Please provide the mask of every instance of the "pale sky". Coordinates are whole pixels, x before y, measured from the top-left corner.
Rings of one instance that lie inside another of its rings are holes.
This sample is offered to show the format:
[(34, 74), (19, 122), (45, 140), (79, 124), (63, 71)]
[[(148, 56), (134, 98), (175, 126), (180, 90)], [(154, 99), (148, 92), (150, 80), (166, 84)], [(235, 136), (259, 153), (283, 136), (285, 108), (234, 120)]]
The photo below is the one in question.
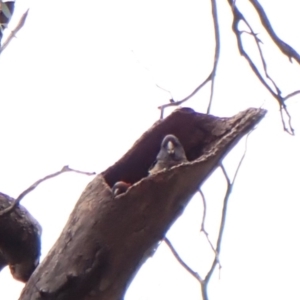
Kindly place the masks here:
[[(83, 2), (67, 0), (58, 2), (18, 0), (10, 29), (29, 6), (30, 10), (25, 26), (0, 57), (0, 113), (0, 136), (2, 144), (0, 159), (0, 191), (15, 197), (39, 178), (59, 170), (65, 165), (85, 171), (101, 172), (118, 160), (132, 145), (159, 117), (158, 106), (168, 102), (169, 94), (157, 88), (157, 84), (171, 91), (175, 101), (184, 98), (209, 75), (212, 67), (214, 48), (210, 1), (160, 1), (156, 0), (148, 1), (89, 1), (87, 7)], [(232, 300), (299, 299), (300, 242), (298, 238), (300, 225), (299, 182), (300, 158), (299, 119), (299, 96), (287, 101), (297, 135), (292, 137), (283, 132), (277, 104), (253, 75), (246, 61), (238, 54), (235, 37), (231, 30), (231, 14), (227, 1), (217, 1), (220, 20), (221, 42), (221, 55), (216, 79), (212, 113), (219, 116), (230, 116), (250, 107), (262, 107), (270, 111), (249, 138), (247, 155), (238, 178), (230, 201), (220, 260), (222, 265), (221, 273), (215, 272), (209, 287), (210, 300)], [(67, 173), (44, 183), (21, 202), (43, 226), (42, 246), (42, 258), (46, 255), (59, 235), (81, 193), (92, 178), (77, 174)], [(177, 262), (166, 245), (162, 243), (155, 255), (145, 263), (127, 292), (125, 300), (201, 299), (199, 284)], [(202, 211), (201, 199), (196, 195), (167, 235), (186, 263), (204, 277), (214, 256), (203, 235), (199, 233)], [(285, 94), (300, 88), (300, 66), (296, 63), (291, 64), (270, 42), (246, 0), (238, 0), (244, 12), (254, 23), (253, 27), (264, 42), (263, 49), (269, 55), (268, 68)], [(300, 52), (299, 30), (300, 26), (299, 12), (300, 6), (297, 0), (279, 1), (261, 0), (279, 36)], [(207, 199), (208, 212), (206, 229), (215, 241), (225, 185), (221, 172), (217, 170), (202, 187)], [(16, 300), (24, 285), (14, 280), (7, 268), (0, 273), (0, 299)], [(192, 99), (184, 105), (205, 113), (211, 89), (207, 85)], [(224, 161), (225, 165), (232, 176), (245, 145), (243, 139)], [(253, 49), (250, 36), (245, 36), (249, 50)]]

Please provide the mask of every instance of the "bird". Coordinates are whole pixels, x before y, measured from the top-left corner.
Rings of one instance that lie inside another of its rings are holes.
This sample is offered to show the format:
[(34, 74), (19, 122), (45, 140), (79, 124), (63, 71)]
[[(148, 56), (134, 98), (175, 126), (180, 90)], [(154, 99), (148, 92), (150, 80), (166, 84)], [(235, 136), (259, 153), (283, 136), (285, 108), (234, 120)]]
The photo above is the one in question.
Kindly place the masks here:
[(127, 189), (132, 185), (123, 181), (119, 181), (115, 183), (112, 188), (112, 192), (114, 196), (114, 197), (121, 194), (126, 192), (127, 190)]
[(1, 44), (2, 34), (3, 36), (3, 31), (7, 26), (11, 18), (14, 11), (14, 7), (15, 3), (14, 1), (10, 1), (8, 2), (0, 2), (0, 42)]
[(182, 145), (179, 140), (175, 135), (169, 134), (163, 138), (163, 139), (160, 150), (153, 165), (154, 166), (149, 169), (149, 175), (152, 175), (164, 169), (168, 169), (181, 163), (187, 161), (185, 151)]

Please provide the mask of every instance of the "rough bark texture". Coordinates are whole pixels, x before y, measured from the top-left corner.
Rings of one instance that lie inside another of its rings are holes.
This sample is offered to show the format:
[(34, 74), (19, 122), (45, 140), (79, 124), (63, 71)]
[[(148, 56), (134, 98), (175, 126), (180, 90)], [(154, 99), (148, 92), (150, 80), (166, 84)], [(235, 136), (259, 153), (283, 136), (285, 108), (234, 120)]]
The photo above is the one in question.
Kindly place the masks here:
[[(38, 223), (23, 206), (19, 205), (13, 211), (2, 216), (0, 216), (0, 270), (7, 265), (9, 265), (12, 274), (15, 279), (26, 282), (29, 278), (38, 264), (40, 255), (40, 246), (41, 227)], [(0, 193), (0, 211), (12, 205), (14, 199), (4, 194)]]
[[(1, 45), (1, 40), (3, 35), (3, 31), (7, 26), (11, 18), (14, 11), (14, 8), (15, 2), (11, 1), (7, 1), (9, 2), (5, 2), (6, 10), (2, 7), (5, 5), (0, 2), (0, 43)], [(9, 11), (9, 14), (7, 14), (3, 11)]]
[[(188, 108), (181, 108), (164, 120), (158, 122), (137, 141), (124, 157), (89, 183), (76, 205), (60, 237), (45, 259), (33, 274), (24, 289), (20, 298), (22, 300), (50, 299), (69, 300), (94, 300), (98, 299), (109, 300), (122, 300), (128, 286), (139, 268), (151, 253), (173, 223), (182, 212), (196, 190), (217, 166), (219, 162), (241, 137), (256, 125), (266, 113), (263, 109), (249, 109), (231, 118), (219, 118), (209, 115), (199, 114)], [(159, 150), (161, 141), (166, 134), (175, 134), (184, 146), (189, 162), (174, 167), (169, 170), (147, 177), (147, 170), (153, 162)], [(133, 184), (125, 193), (113, 198), (111, 188), (119, 179)]]

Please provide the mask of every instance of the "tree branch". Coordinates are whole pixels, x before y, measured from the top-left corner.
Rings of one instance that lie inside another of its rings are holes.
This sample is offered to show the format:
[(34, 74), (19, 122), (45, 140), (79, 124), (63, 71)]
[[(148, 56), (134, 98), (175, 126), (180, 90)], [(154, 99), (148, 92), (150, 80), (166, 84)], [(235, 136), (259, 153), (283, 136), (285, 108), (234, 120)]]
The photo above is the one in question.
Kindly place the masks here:
[(164, 239), (164, 241), (167, 245), (168, 246), (172, 253), (183, 268), (184, 268), (195, 278), (196, 278), (201, 284), (202, 280), (199, 274), (191, 269), (181, 258), (180, 256), (175, 249), (172, 244), (166, 236)]
[(211, 75), (211, 90), (209, 102), (207, 110), (207, 114), (209, 114), (211, 110), (212, 101), (213, 97), (214, 89), (215, 78), (216, 74), (217, 66), (219, 60), (220, 50), (220, 36), (218, 18), (216, 0), (211, 0), (212, 10), (213, 22), (214, 26), (215, 42), (215, 52), (213, 69)]
[(250, 0), (248, 1), (252, 4), (260, 18), (262, 24), (275, 44), (276, 44), (279, 49), (285, 55), (292, 61), (292, 57), (293, 58), (300, 64), (300, 55), (293, 48), (278, 37), (271, 24), (268, 18), (268, 17), (259, 1), (255, 0)]
[(81, 174), (87, 175), (89, 176), (97, 174), (94, 172), (85, 172), (69, 168), (70, 167), (66, 165), (59, 171), (49, 175), (41, 179), (40, 179), (33, 184), (20, 194), (14, 201), (11, 206), (8, 207), (0, 211), (0, 217), (12, 211), (20, 202), (24, 197), (32, 191), (41, 183), (49, 179), (57, 176), (65, 172), (75, 172)]
[[(199, 188), (198, 190), (201, 196), (202, 201), (203, 205), (203, 214), (201, 223), (201, 227), (200, 232), (203, 232), (206, 237), (207, 240), (211, 248), (215, 254), (215, 256), (218, 256), (218, 254), (215, 249), (214, 246), (209, 237), (209, 235), (205, 228), (206, 210), (206, 201), (205, 196), (201, 189)], [(218, 261), (218, 262), (221, 268), (221, 266), (219, 260)]]
[(11, 32), (3, 44), (0, 49), (0, 53), (4, 52), (3, 51), (8, 45), (15, 36), (20, 29), (24, 26), (29, 10), (28, 8), (27, 10), (21, 17), (17, 25), (14, 30), (11, 31)]
[[(231, 118), (219, 118), (209, 115), (196, 113), (191, 109), (183, 108), (177, 110), (161, 122), (157, 122), (151, 129), (147, 131), (119, 161), (97, 176), (88, 185), (75, 206), (61, 235), (44, 260), (30, 278), (20, 296), (20, 300), (37, 300), (41, 298), (87, 300), (106, 299), (114, 300), (123, 298), (128, 286), (143, 263), (153, 251), (153, 246), (164, 238), (169, 228), (179, 216), (199, 187), (219, 164), (222, 159), (243, 135), (256, 125), (267, 112), (261, 109), (249, 109)], [(183, 145), (189, 162), (174, 167), (147, 177), (149, 166), (155, 159), (162, 137), (171, 130), (177, 136)], [(132, 184), (127, 192), (114, 198), (111, 188), (120, 179)], [(202, 134), (194, 134), (195, 129), (199, 130)], [(77, 252), (80, 247), (80, 256)]]
[[(280, 107), (281, 118), (283, 126), (284, 131), (294, 136), (294, 130), (291, 124), (291, 117), (284, 102), (285, 98), (281, 96), (281, 91), (274, 81), (268, 74), (266, 64), (262, 52), (260, 45), (260, 40), (258, 39), (251, 26), (244, 16), (239, 10), (235, 4), (235, 0), (228, 0), (228, 4), (229, 3), (232, 10), (233, 16), (233, 20), (232, 29), (235, 34), (237, 39), (238, 47), (240, 54), (245, 57), (254, 73), (260, 81), (271, 94), (278, 102)], [(273, 90), (263, 77), (259, 71), (257, 67), (245, 50), (242, 42), (241, 35), (245, 31), (240, 31), (238, 27), (240, 21), (242, 21), (247, 25), (249, 29), (251, 34), (254, 38), (259, 51), (265, 74), (266, 78), (268, 78), (272, 83), (275, 90)], [(284, 119), (284, 118), (283, 111), (288, 119), (288, 128)], [(297, 91), (290, 94), (290, 95), (294, 95), (298, 93)]]
[(161, 113), (160, 115), (160, 119), (163, 119), (164, 109), (168, 107), (174, 106), (178, 106), (182, 104), (188, 100), (192, 97), (204, 86), (212, 79), (213, 72), (211, 72), (209, 76), (189, 95), (183, 99), (178, 101), (172, 101), (169, 103), (159, 106), (158, 109), (160, 109)]
[(222, 240), (225, 227), (226, 217), (227, 215), (228, 203), (234, 184), (243, 161), (247, 152), (247, 146), (249, 134), (252, 132), (249, 132), (246, 137), (245, 144), (245, 148), (234, 175), (232, 182), (230, 180), (225, 168), (221, 162), (220, 167), (224, 175), (227, 184), (227, 188), (224, 199), (220, 225), (218, 237), (216, 245), (216, 255), (209, 271), (205, 277), (202, 283), (202, 292), (203, 300), (208, 300), (207, 289), (208, 284), (216, 266), (219, 264), (219, 256), (221, 249)]
[(217, 9), (216, 0), (211, 0), (214, 29), (215, 39), (216, 42), (215, 47), (215, 51), (213, 67), (211, 72), (207, 78), (196, 88), (193, 92), (183, 99), (178, 101), (174, 101), (174, 99), (171, 99), (170, 103), (165, 104), (158, 107), (159, 110), (160, 108), (160, 119), (163, 119), (164, 111), (165, 108), (173, 106), (178, 106), (182, 104), (188, 100), (192, 97), (203, 87), (210, 81), (211, 81), (211, 90), (209, 102), (207, 110), (207, 114), (211, 113), (210, 112), (212, 103), (214, 87), (214, 80), (216, 75), (217, 65), (219, 60), (220, 50), (220, 38), (219, 27)]

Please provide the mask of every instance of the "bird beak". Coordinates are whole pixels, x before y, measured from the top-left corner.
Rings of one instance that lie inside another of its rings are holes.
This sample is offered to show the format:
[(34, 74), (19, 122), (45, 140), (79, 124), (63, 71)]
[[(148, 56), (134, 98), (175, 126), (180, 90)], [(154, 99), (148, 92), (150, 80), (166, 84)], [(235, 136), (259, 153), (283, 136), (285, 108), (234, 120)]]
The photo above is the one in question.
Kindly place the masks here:
[(169, 154), (173, 154), (175, 150), (174, 145), (170, 140), (167, 144), (167, 151)]

